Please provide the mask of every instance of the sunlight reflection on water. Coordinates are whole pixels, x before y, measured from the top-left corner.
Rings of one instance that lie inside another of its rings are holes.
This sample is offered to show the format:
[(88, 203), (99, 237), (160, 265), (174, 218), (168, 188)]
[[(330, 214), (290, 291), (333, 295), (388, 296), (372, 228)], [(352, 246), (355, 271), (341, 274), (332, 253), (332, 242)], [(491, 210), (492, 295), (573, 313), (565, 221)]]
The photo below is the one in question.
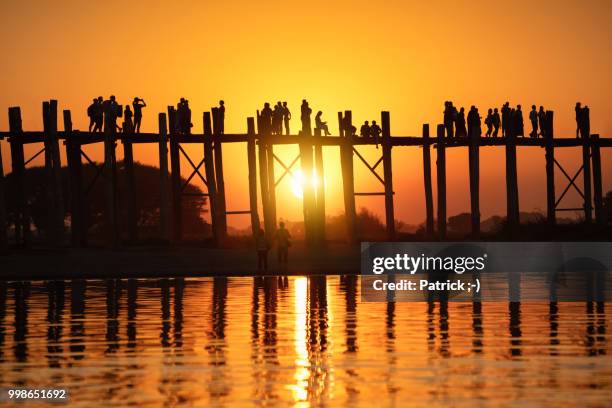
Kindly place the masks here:
[(67, 387), (72, 402), (91, 407), (109, 399), (116, 406), (137, 405), (141, 406), (186, 405), (190, 406), (281, 405), (340, 405), (345, 406), (398, 405), (471, 406), (488, 402), (492, 404), (605, 405), (612, 399), (612, 360), (609, 356), (607, 304), (591, 302), (572, 303), (440, 302), (361, 303), (358, 276), (316, 276), (312, 277), (226, 278), (111, 280), (0, 283), (0, 386)]

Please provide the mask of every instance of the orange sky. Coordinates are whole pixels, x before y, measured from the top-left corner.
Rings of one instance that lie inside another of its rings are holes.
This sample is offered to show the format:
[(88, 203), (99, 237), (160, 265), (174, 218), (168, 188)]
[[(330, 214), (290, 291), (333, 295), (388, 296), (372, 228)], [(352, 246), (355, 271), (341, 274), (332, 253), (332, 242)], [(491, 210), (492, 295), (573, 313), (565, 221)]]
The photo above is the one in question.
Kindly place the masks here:
[[(314, 109), (322, 109), (335, 134), (337, 110), (352, 109), (354, 120), (378, 119), (382, 109), (391, 111), (391, 130), (394, 135), (419, 135), (422, 123), (439, 123), (444, 100), (451, 99), (459, 106), (478, 105), (482, 110), (508, 101), (525, 106), (535, 103), (555, 111), (555, 131), (558, 136), (574, 135), (573, 106), (578, 99), (591, 106), (592, 132), (612, 137), (612, 99), (610, 77), (612, 54), (611, 1), (593, 1), (586, 4), (575, 1), (505, 2), (388, 1), (384, 2), (349, 1), (299, 2), (287, 1), (179, 2), (134, 1), (72, 2), (26, 1), (0, 4), (0, 109), (21, 105), (25, 130), (42, 130), (41, 100), (57, 98), (61, 109), (72, 109), (75, 128), (86, 129), (86, 107), (92, 97), (114, 93), (123, 104), (138, 95), (148, 101), (142, 130), (156, 131), (156, 114), (183, 95), (191, 101), (195, 131), (202, 131), (201, 113), (223, 98), (227, 106), (226, 132), (245, 132), (247, 119), (266, 101), (287, 100), (293, 111), (298, 113), (300, 100), (307, 97)], [(415, 224), (424, 219), (421, 150), (414, 148), (394, 149), (394, 179), (396, 218)], [(540, 148), (519, 149), (520, 204), (523, 211), (545, 208), (544, 153)], [(503, 149), (483, 149), (481, 179), (483, 217), (505, 212)], [(224, 147), (228, 210), (247, 208), (245, 145)], [(449, 215), (469, 210), (467, 149), (456, 149), (448, 154)], [(336, 149), (326, 149), (327, 213), (336, 214), (343, 210)], [(288, 179), (278, 187), (279, 217), (301, 220), (301, 201), (292, 194)], [(356, 160), (356, 191), (382, 191)], [(604, 191), (612, 189), (612, 153), (603, 152)], [(136, 160), (155, 165), (157, 159), (155, 146), (136, 148)], [(572, 175), (578, 165), (578, 151), (557, 153)], [(382, 214), (383, 198), (357, 199), (357, 203)], [(240, 216), (229, 220), (232, 225), (245, 226), (249, 218)], [(286, 161), (293, 160), (293, 148), (279, 149)], [(9, 164), (8, 145), (2, 144), (5, 172)], [(0, 115), (0, 129), (7, 130), (7, 113)], [(102, 150), (90, 146), (89, 152), (99, 160)], [(566, 206), (574, 206), (579, 196), (572, 194)], [(562, 173), (558, 173), (557, 191), (562, 192)], [(361, 149), (374, 160), (377, 152)], [(190, 151), (198, 155), (202, 148), (193, 146)]]

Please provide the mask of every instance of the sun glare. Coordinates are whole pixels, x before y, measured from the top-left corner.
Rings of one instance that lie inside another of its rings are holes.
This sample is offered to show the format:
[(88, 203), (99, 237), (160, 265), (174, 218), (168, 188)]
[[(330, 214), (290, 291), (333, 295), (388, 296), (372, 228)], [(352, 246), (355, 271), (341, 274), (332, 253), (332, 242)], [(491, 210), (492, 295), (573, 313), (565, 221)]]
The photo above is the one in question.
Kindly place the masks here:
[(293, 173), (291, 180), (291, 190), (294, 196), (298, 198), (303, 198), (304, 187), (310, 183), (315, 190), (317, 189), (320, 181), (315, 169), (313, 169), (312, 176), (309, 178), (304, 176), (300, 168)]

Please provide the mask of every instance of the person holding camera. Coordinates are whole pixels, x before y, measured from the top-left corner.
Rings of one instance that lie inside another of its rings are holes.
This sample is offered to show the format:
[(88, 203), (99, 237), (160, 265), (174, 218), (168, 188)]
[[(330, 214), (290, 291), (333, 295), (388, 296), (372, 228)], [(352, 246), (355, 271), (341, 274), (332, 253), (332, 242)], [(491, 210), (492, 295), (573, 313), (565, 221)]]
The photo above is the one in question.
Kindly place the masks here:
[(140, 133), (140, 128), (142, 117), (142, 108), (147, 106), (144, 100), (140, 98), (136, 97), (135, 97), (132, 104), (133, 105), (134, 125), (134, 132), (136, 133)]

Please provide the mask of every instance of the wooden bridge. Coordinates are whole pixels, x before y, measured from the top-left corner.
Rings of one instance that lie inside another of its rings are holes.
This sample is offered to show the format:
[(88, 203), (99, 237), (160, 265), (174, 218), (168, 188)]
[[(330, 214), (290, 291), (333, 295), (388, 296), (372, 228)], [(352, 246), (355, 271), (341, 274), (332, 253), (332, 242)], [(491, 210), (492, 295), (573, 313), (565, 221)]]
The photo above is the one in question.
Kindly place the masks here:
[[(380, 194), (385, 200), (385, 218), (388, 240), (395, 240), (395, 222), (393, 200), (392, 148), (398, 146), (416, 146), (422, 148), (426, 218), (426, 233), (429, 238), (446, 239), (446, 149), (464, 147), (469, 149), (470, 200), (473, 238), (478, 239), (480, 232), (479, 174), (479, 149), (488, 146), (503, 146), (506, 154), (507, 223), (512, 238), (519, 230), (519, 190), (517, 176), (517, 147), (539, 147), (544, 149), (546, 162), (547, 221), (554, 226), (557, 211), (583, 211), (586, 223), (593, 223), (593, 208), (597, 224), (604, 224), (600, 147), (612, 147), (612, 139), (591, 135), (587, 138), (554, 138), (553, 111), (546, 112), (545, 138), (521, 138), (513, 134), (498, 138), (483, 138), (476, 131), (468, 138), (446, 138), (444, 125), (437, 125), (435, 137), (430, 136), (430, 126), (424, 123), (421, 136), (391, 136), (390, 131), (390, 113), (381, 112), (382, 156), (371, 164), (359, 153), (358, 146), (375, 144), (374, 139), (351, 136), (346, 130), (352, 127), (352, 111), (338, 112), (339, 135), (322, 137), (315, 129), (315, 134), (277, 136), (256, 131), (256, 117), (247, 118), (247, 134), (221, 134), (218, 108), (203, 113), (203, 134), (180, 134), (175, 131), (176, 112), (173, 106), (158, 116), (159, 133), (117, 134), (113, 126), (105, 126), (105, 133), (91, 133), (72, 130), (71, 111), (63, 110), (63, 131), (58, 130), (57, 100), (43, 102), (43, 131), (23, 131), (20, 107), (9, 108), (9, 132), (0, 132), (0, 139), (7, 138), (11, 152), (11, 169), (16, 182), (18, 209), (14, 222), (15, 243), (27, 246), (30, 242), (30, 217), (26, 197), (25, 168), (35, 158), (44, 153), (48, 211), (48, 242), (52, 245), (64, 244), (64, 222), (66, 205), (71, 209), (71, 244), (76, 247), (86, 246), (88, 231), (86, 212), (88, 187), (84, 183), (82, 172), (83, 160), (97, 166), (82, 150), (83, 145), (102, 144), (104, 148), (104, 163), (97, 168), (96, 180), (101, 180), (105, 187), (105, 235), (109, 246), (117, 246), (121, 243), (118, 212), (116, 142), (122, 142), (128, 194), (122, 200), (127, 209), (127, 229), (130, 242), (138, 239), (135, 179), (133, 163), (133, 143), (155, 143), (159, 148), (160, 196), (160, 237), (170, 242), (179, 242), (182, 238), (181, 204), (186, 186), (195, 176), (204, 182), (210, 205), (213, 235), (216, 242), (222, 245), (227, 235), (227, 216), (235, 214), (250, 214), (253, 232), (260, 228), (258, 205), (258, 172), (264, 229), (270, 238), (276, 229), (276, 186), (299, 162), (303, 174), (308, 175), (314, 172), (322, 179), (324, 172), (322, 146), (339, 146), (347, 235), (349, 241), (357, 240), (355, 196)], [(247, 143), (247, 153), (250, 209), (227, 211), (226, 204), (222, 149), (223, 143)], [(306, 241), (311, 247), (325, 242), (325, 197), (323, 184), (305, 183), (303, 194), (304, 225)], [(381, 192), (354, 192), (354, 156), (381, 182)], [(555, 148), (577, 147), (582, 149), (582, 165), (574, 174), (568, 173), (555, 158)], [(8, 232), (4, 179), (0, 154), (0, 252), (8, 249)], [(299, 145), (299, 155), (290, 163), (283, 162), (274, 152), (274, 145)], [(431, 169), (431, 147), (437, 150), (437, 228), (434, 228), (434, 206)], [(578, 191), (583, 200), (582, 208), (564, 208), (559, 205), (571, 187)], [(69, 184), (62, 186), (60, 152), (60, 140), (66, 149)], [(194, 161), (182, 147), (186, 144), (202, 144), (203, 157)], [(557, 196), (554, 167), (559, 168), (568, 182), (561, 194)], [(29, 159), (24, 156), (25, 144), (41, 144), (41, 149)], [(185, 184), (181, 178), (181, 162), (184, 158), (192, 169)], [(277, 178), (274, 169), (275, 161), (284, 169)], [(583, 179), (583, 190), (575, 183), (581, 174)], [(65, 188), (69, 193), (69, 203), (63, 203)]]

